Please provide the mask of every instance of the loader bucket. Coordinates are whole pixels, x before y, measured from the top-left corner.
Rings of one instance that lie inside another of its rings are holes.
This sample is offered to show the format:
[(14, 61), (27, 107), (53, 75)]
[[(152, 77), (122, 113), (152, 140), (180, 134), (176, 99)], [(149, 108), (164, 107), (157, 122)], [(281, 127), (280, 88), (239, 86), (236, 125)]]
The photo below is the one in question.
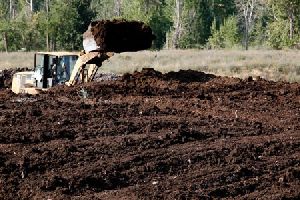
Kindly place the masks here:
[(96, 43), (95, 39), (91, 31), (91, 26), (89, 26), (87, 31), (83, 34), (83, 45), (85, 52), (89, 52), (94, 51), (98, 49), (99, 49), (99, 48)]
[(95, 50), (107, 52), (114, 52), (118, 53), (123, 52), (127, 52), (143, 50), (150, 48), (155, 37), (152, 32), (151, 28), (147, 25), (142, 22), (137, 21), (115, 20), (101, 20), (99, 21), (95, 21), (91, 23), (87, 31), (83, 35), (83, 45), (86, 52), (94, 51)]

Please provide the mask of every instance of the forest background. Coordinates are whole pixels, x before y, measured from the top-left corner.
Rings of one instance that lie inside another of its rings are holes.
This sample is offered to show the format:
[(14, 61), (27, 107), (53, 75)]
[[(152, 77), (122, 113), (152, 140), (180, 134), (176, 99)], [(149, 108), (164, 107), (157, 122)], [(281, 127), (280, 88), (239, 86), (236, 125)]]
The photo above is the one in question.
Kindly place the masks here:
[(153, 49), (188, 49), (192, 48), (201, 49), (275, 49), (300, 48), (300, 0), (0, 0), (0, 51), (24, 51), (47, 50), (51, 51), (66, 50), (82, 50), (82, 34), (92, 20), (122, 18), (129, 20), (138, 20), (149, 24), (157, 38), (154, 42)]

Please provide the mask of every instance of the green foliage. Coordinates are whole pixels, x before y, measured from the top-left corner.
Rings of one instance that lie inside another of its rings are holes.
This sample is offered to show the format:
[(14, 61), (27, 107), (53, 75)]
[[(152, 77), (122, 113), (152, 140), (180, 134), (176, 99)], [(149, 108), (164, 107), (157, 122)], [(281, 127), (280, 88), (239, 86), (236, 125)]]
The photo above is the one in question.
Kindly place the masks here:
[(21, 37), (19, 31), (18, 29), (17, 31), (17, 27), (15, 22), (11, 23), (10, 23), (6, 21), (1, 21), (0, 24), (1, 32), (2, 44), (0, 48), (0, 50), (4, 51), (5, 50), (4, 41), (5, 40), (4, 35), (6, 36), (7, 43), (9, 43), (10, 44), (8, 48), (9, 51), (13, 51), (17, 50), (21, 46), (20, 41), (21, 43)]
[(39, 17), (38, 13), (36, 13), (31, 16), (29, 21), (24, 19), (22, 20), (21, 18), (18, 22), (17, 20), (18, 26), (18, 30), (20, 34), (22, 39), (20, 48), (24, 48), (29, 51), (33, 50), (38, 48), (39, 49), (43, 47), (43, 44), (38, 40), (35, 38), (41, 38), (41, 36), (40, 32), (36, 29), (38, 22), (38, 17)]
[(148, 1), (147, 5), (144, 0), (124, 0), (123, 3), (122, 17), (129, 20), (137, 20), (142, 21), (151, 26), (153, 32), (156, 37), (154, 44), (154, 49), (158, 49), (162, 48), (165, 43), (166, 39), (166, 34), (170, 29), (172, 25), (172, 20), (167, 8), (169, 6), (165, 0), (155, 1)]
[(272, 9), (275, 15), (279, 18), (287, 18), (289, 15), (294, 14), (296, 17), (296, 13), (298, 13), (300, 8), (300, 0), (269, 0), (269, 6), (273, 8)]
[(156, 38), (154, 41), (154, 48), (159, 49), (161, 49), (164, 45), (166, 41), (166, 34), (169, 30), (172, 25), (172, 23), (170, 20), (170, 19), (163, 15), (162, 16), (158, 15), (153, 15), (150, 20), (149, 23), (150, 27), (151, 27), (153, 32), (156, 37)]
[(5, 34), (8, 45), (8, 50), (11, 51), (15, 51), (19, 50), (23, 48), (30, 50), (34, 49), (39, 46), (36, 42), (38, 41), (35, 39), (39, 37), (39, 33), (36, 29), (36, 25), (37, 21), (36, 15), (35, 15), (33, 16), (32, 16), (30, 21), (24, 19), (24, 17), (20, 17), (16, 19), (9, 21), (1, 21), (0, 24), (1, 29), (0, 29), (2, 40), (3, 41), (0, 50), (5, 50), (4, 41), (4, 36)]
[(0, 19), (5, 20), (7, 20), (9, 17), (9, 1), (5, 0), (0, 0)]
[[(79, 20), (79, 16), (74, 7), (69, 7), (68, 3), (67, 3), (63, 1), (59, 1), (53, 5), (50, 11), (49, 16), (49, 26), (48, 24), (49, 29), (49, 33), (53, 41), (54, 45), (54, 49), (59, 49), (63, 48), (68, 49), (73, 49), (75, 48), (71, 45), (77, 45), (75, 44), (74, 43), (74, 37), (76, 37), (76, 30), (74, 24), (75, 21)], [(71, 39), (73, 39), (73, 42), (71, 42)]]
[[(17, 13), (16, 18), (11, 19), (9, 13), (4, 13), (10, 23), (0, 22), (0, 32), (2, 36), (2, 41), (4, 41), (4, 34), (6, 34), (10, 52), (11, 51), (15, 51), (25, 47), (28, 50), (45, 49), (46, 41), (46, 37), (48, 36), (51, 43), (51, 50), (70, 50), (81, 49), (82, 39), (82, 34), (94, 16), (94, 12), (90, 8), (91, 0), (62, 0), (64, 1), (56, 0), (51, 0), (49, 6), (49, 13), (45, 10), (46, 8), (44, 1), (35, 1), (34, 9), (43, 9), (35, 12), (31, 12), (26, 1), (17, 1), (16, 8)], [(3, 44), (1, 50), (5, 49)]]
[(59, 0), (52, 5), (49, 15), (48, 26), (50, 37), (52, 38), (54, 45), (54, 49), (64, 49), (69, 50), (80, 49), (82, 41), (82, 34), (86, 29), (92, 18), (94, 17), (94, 13), (89, 9), (89, 3), (86, 1), (75, 0), (69, 1), (66, 0), (62, 1)]
[(216, 27), (219, 28), (224, 21), (228, 16), (235, 15), (236, 11), (236, 6), (234, 2), (234, 0), (214, 0), (213, 2), (212, 0), (210, 6), (213, 19), (216, 21)]
[(255, 25), (254, 23), (254, 27), (253, 30), (250, 35), (250, 45), (256, 47), (265, 47), (267, 44), (268, 37), (267, 32), (267, 24), (270, 20), (270, 16), (268, 16), (268, 13), (264, 13), (257, 21)]
[[(232, 48), (239, 44), (243, 35), (242, 31), (244, 27), (241, 5), (248, 1), (228, 0), (216, 0), (212, 1), (206, 0), (96, 0), (34, 0), (32, 11), (27, 0), (0, 0), (0, 51), (4, 50), (15, 51), (24, 48), (28, 50), (82, 50), (82, 33), (87, 29), (88, 25), (92, 20), (103, 19), (124, 18), (128, 20), (138, 20), (150, 25), (156, 37), (153, 45), (153, 49), (162, 49), (167, 41), (175, 48), (202, 48), (207, 46), (211, 48)], [(300, 0), (269, 0), (267, 1), (259, 1), (254, 13), (253, 24), (249, 33), (246, 38), (250, 45), (257, 47), (266, 44), (272, 48), (279, 49), (292, 47), (299, 43), (300, 13)], [(180, 12), (176, 6), (181, 1)], [(178, 20), (177, 14), (181, 15)]]
[(219, 29), (220, 26), (227, 17), (235, 13), (235, 7), (234, 0), (217, 0), (213, 1), (201, 0), (192, 0), (188, 1), (184, 1), (183, 16), (182, 15), (183, 21), (183, 32), (178, 45), (182, 48), (202, 48), (207, 44), (208, 40), (212, 33), (211, 26), (212, 28), (213, 19), (215, 20), (215, 24), (213, 27)]
[(184, 21), (183, 19), (184, 29), (183, 35), (178, 45), (182, 48), (200, 48), (205, 45), (210, 34), (210, 25), (212, 21), (212, 18), (210, 10), (208, 1), (204, 0), (193, 0), (189, 1), (186, 1), (183, 13)]
[(142, 21), (148, 23), (152, 13), (149, 13), (149, 10), (143, 6), (143, 0), (123, 0), (123, 6), (122, 13), (122, 17), (129, 20), (137, 20)]
[(275, 49), (282, 49), (286, 47), (291, 47), (297, 40), (297, 38), (290, 39), (289, 36), (289, 24), (287, 20), (280, 19), (282, 20), (275, 21), (269, 24), (269, 25), (267, 29), (268, 39), (267, 44), (271, 47)]
[(115, 17), (114, 6), (114, 1), (110, 0), (91, 0), (90, 8), (95, 12), (95, 19), (110, 19), (114, 17)]
[(236, 17), (232, 16), (227, 18), (221, 26), (219, 30), (217, 30), (217, 24), (215, 19), (211, 27), (212, 31), (212, 35), (209, 39), (208, 43), (208, 47), (213, 49), (230, 48), (231, 48), (238, 44), (239, 40), (240, 40), (239, 35)]
[(211, 31), (212, 31), (212, 35), (213, 36), (209, 37), (208, 43), (208, 47), (212, 49), (218, 49), (225, 48), (224, 41), (224, 39), (220, 30), (217, 30), (217, 23), (215, 19), (212, 24)]
[(273, 18), (269, 24), (267, 28), (268, 38), (268, 45), (273, 48), (278, 49), (286, 48), (287, 47), (291, 47), (298, 43), (300, 38), (299, 34), (300, 16), (300, 0), (270, 0), (268, 5), (272, 8), (273, 14)]

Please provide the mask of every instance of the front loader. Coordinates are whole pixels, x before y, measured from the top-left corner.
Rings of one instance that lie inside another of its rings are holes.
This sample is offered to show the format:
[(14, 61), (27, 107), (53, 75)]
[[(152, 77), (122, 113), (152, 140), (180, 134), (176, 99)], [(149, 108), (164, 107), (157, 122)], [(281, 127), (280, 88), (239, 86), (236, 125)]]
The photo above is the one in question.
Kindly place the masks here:
[(81, 82), (88, 82), (93, 81), (94, 77), (97, 72), (98, 68), (101, 67), (102, 63), (106, 60), (113, 56), (113, 53), (93, 52), (84, 53), (84, 54), (76, 52), (37, 52), (34, 57), (34, 71), (19, 72), (14, 74), (12, 84), (12, 91), (17, 94), (20, 93), (37, 94), (48, 89), (56, 85), (60, 85), (65, 84), (71, 86)]
[(87, 30), (83, 35), (83, 43), (84, 51), (80, 52), (39, 52), (34, 55), (34, 70), (29, 72), (19, 72), (13, 75), (12, 90), (15, 93), (22, 93), (37, 94), (54, 86), (64, 84), (71, 86), (83, 82), (92, 82), (100, 66), (101, 67), (103, 62), (111, 57), (116, 53), (128, 51), (137, 51), (146, 49), (151, 47), (152, 41), (154, 38), (150, 27), (141, 22), (134, 21), (130, 22), (123, 20), (115, 20), (111, 21), (107, 20), (97, 21), (91, 23)]

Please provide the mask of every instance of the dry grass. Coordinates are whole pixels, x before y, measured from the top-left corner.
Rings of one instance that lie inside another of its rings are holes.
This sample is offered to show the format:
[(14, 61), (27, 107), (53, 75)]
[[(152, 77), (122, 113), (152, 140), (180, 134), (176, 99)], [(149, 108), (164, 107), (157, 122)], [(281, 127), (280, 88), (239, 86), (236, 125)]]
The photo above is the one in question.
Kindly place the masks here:
[[(294, 50), (285, 51), (259, 50), (242, 51), (232, 50), (213, 50), (209, 51), (205, 50), (164, 50), (162, 51), (145, 51), (130, 53), (125, 53), (117, 54), (103, 64), (102, 70), (122, 74), (122, 73), (138, 71), (146, 67), (151, 67), (162, 72), (177, 71), (181, 69), (193, 69), (224, 76), (231, 76), (243, 78), (250, 76), (260, 76), (267, 79), (274, 80), (283, 80), (293, 82), (300, 82), (300, 51)], [(33, 53), (0, 53), (0, 68), (21, 67), (28, 67), (33, 65)]]
[(32, 52), (19, 52), (3, 53), (4, 52), (0, 53), (0, 71), (1, 69), (16, 68), (21, 68), (28, 67), (32, 68), (34, 64), (34, 53)]
[(181, 69), (190, 69), (197, 70), (224, 76), (231, 76), (243, 78), (250, 76), (259, 76), (271, 80), (283, 80), (293, 82), (300, 82), (300, 51), (278, 51), (254, 50), (246, 51), (222, 50), (218, 51), (214, 50), (209, 51), (191, 50), (162, 50), (164, 51), (155, 52), (147, 51), (141, 52), (117, 54), (104, 64), (102, 70), (118, 73), (132, 72), (136, 70), (140, 70), (145, 67), (152, 67), (162, 72), (177, 71)]

